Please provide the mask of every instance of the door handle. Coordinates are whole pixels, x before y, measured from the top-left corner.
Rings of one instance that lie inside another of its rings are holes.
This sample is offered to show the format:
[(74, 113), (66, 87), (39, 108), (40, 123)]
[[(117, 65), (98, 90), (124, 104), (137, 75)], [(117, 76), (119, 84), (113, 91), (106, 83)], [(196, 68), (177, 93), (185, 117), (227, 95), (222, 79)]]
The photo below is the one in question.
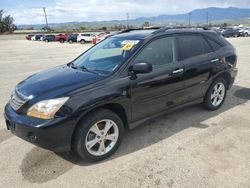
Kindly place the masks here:
[(185, 70), (181, 68), (181, 69), (174, 70), (172, 73), (172, 74), (176, 74), (181, 73)]
[(217, 62), (221, 59), (217, 58), (215, 59), (213, 59), (209, 62), (213, 63)]

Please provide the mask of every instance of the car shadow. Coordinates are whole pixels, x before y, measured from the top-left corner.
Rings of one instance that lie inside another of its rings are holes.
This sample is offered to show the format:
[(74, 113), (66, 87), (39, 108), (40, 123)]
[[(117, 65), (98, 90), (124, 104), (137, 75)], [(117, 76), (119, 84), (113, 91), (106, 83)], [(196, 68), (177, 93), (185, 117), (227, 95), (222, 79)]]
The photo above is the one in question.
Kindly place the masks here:
[[(215, 111), (210, 111), (203, 108), (202, 105), (195, 105), (183, 108), (161, 116), (146, 122), (132, 130), (126, 131), (123, 141), (119, 149), (114, 155), (103, 161), (99, 163), (101, 163), (129, 154), (150, 146), (161, 141), (170, 137), (188, 128), (193, 127), (200, 129), (205, 129), (209, 126), (203, 122), (229, 110), (239, 105), (246, 103), (250, 98), (250, 88), (244, 88), (240, 86), (235, 85), (227, 92), (227, 97), (222, 107)], [(86, 166), (91, 165), (91, 163), (82, 162), (74, 153), (55, 153), (60, 157), (77, 165)], [(211, 125), (216, 125), (217, 123), (215, 122)]]

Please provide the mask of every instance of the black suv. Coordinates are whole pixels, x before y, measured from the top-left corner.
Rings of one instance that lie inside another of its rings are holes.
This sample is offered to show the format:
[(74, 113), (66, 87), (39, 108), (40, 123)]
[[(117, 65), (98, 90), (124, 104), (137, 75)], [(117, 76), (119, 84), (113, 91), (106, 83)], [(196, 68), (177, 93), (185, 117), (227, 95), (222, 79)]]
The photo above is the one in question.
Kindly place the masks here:
[(77, 38), (78, 34), (70, 34), (68, 37), (67, 41), (70, 43), (77, 42)]
[(17, 85), (5, 109), (6, 126), (16, 135), (34, 144), (50, 150), (64, 152), (72, 149), (83, 159), (87, 161), (98, 161), (106, 158), (116, 151), (122, 140), (124, 129), (131, 129), (145, 121), (166, 112), (191, 104), (202, 103), (208, 110), (216, 110), (223, 104), (228, 89), (232, 86), (237, 73), (236, 64), (237, 59), (234, 47), (221, 36), (212, 31), (185, 29), (170, 29), (163, 28), (155, 29), (127, 30), (108, 38), (89, 49), (70, 63), (41, 72), (29, 77)]

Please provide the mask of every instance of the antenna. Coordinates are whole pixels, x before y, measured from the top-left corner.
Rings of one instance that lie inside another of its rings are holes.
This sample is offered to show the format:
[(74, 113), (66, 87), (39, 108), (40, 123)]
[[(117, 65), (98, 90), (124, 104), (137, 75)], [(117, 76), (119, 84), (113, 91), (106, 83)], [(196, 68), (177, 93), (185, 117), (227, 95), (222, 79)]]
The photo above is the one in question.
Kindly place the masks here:
[(45, 17), (46, 24), (47, 30), (49, 28), (48, 23), (48, 21), (46, 11), (46, 7), (43, 7), (43, 9)]

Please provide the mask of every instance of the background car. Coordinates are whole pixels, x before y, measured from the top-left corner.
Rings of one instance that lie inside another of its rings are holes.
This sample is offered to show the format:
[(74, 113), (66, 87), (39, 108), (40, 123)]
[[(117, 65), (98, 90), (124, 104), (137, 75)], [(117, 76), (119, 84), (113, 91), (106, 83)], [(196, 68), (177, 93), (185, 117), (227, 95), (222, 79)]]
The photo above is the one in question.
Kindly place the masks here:
[(64, 43), (66, 40), (67, 42), (68, 36), (67, 34), (59, 34), (55, 36), (55, 40), (61, 42), (59, 43)]
[(74, 33), (72, 35), (71, 33), (68, 37), (67, 41), (70, 43), (77, 42), (77, 38), (78, 34)]
[(94, 34), (86, 33), (82, 33), (78, 34), (77, 38), (77, 42), (81, 42), (79, 43), (83, 44), (87, 42), (92, 42), (93, 37), (95, 37), (95, 35)]
[(55, 41), (55, 37), (56, 39), (55, 35), (46, 35), (43, 37), (43, 41), (48, 42)]
[(109, 37), (113, 35), (109, 33), (111, 32), (103, 32), (97, 35), (97, 36), (92, 39), (92, 43), (95, 44), (96, 44)]
[(250, 36), (250, 28), (243, 28), (239, 30), (240, 36), (245, 37), (246, 37)]
[(27, 35), (26, 38), (26, 40), (31, 40), (31, 38), (35, 35)]
[(239, 37), (240, 35), (240, 33), (238, 29), (228, 28), (229, 29), (225, 29), (220, 33), (225, 37)]
[(40, 34), (38, 34), (34, 36), (36, 38), (33, 38), (37, 41), (40, 41), (40, 38), (44, 35)]

